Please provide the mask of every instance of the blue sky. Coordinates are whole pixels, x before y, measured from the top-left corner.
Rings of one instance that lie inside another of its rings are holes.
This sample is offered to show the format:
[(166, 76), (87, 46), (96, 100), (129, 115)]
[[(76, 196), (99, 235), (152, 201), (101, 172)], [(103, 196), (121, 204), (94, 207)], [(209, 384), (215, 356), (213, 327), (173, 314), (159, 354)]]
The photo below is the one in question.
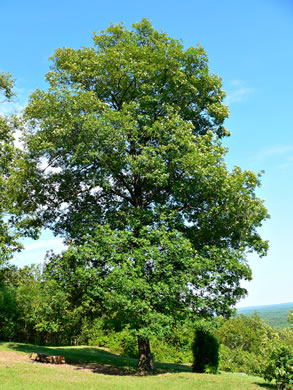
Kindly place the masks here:
[[(11, 2), (0, 2), (1, 24), (0, 69), (12, 73), (16, 81), (17, 97), (11, 105), (2, 104), (0, 109), (2, 113), (21, 109), (26, 103), (29, 94), (37, 88), (45, 89), (44, 75), (49, 69), (49, 58), (57, 47), (78, 47), (91, 45), (92, 33), (107, 28), (110, 23), (123, 21), (127, 27), (147, 16), (156, 28), (167, 32), (171, 37), (182, 40), (186, 48), (200, 43), (208, 54), (211, 71), (223, 77), (223, 87), (227, 94), (226, 102), (230, 109), (230, 117), (225, 124), (233, 135), (223, 142), (231, 149), (227, 156), (229, 167), (236, 165), (255, 171), (265, 170), (258, 195), (265, 200), (271, 216), (261, 229), (263, 236), (270, 241), (270, 251), (266, 258), (260, 259), (252, 254), (249, 258), (254, 280), (247, 285), (248, 297), (240, 302), (239, 306), (270, 304), (293, 301), (293, 263), (292, 259), (293, 225), (293, 127), (291, 117), (293, 113), (293, 0), (287, 0), (180, 0), (119, 1), (69, 0), (15, 0)], [(45, 231), (40, 241), (25, 241), (26, 250), (15, 258), (15, 264), (20, 266), (41, 261), (46, 251), (52, 248), (57, 252), (62, 249), (62, 240)]]

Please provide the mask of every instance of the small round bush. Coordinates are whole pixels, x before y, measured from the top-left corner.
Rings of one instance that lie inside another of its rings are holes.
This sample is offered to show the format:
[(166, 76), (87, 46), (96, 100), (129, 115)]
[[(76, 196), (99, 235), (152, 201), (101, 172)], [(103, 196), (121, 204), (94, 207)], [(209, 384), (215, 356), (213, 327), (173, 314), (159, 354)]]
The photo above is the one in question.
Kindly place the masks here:
[(277, 388), (281, 390), (286, 389), (293, 389), (293, 348), (288, 345), (284, 345), (277, 348), (272, 352), (269, 363), (265, 370), (264, 376), (265, 380), (270, 382), (274, 380), (277, 386)]
[(199, 373), (212, 373), (216, 374), (218, 372), (219, 358), (219, 344), (216, 338), (209, 332), (203, 329), (198, 329), (195, 333), (194, 341), (192, 346), (193, 358), (193, 362), (192, 371)]

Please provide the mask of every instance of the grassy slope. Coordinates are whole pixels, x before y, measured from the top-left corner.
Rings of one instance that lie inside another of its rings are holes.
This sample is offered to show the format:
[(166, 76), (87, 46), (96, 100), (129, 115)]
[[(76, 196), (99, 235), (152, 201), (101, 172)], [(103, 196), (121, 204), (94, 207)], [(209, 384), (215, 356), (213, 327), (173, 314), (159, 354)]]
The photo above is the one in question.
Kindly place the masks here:
[(259, 317), (272, 326), (279, 328), (284, 328), (289, 327), (288, 316), (290, 310), (293, 309), (293, 302), (289, 303), (281, 304), (262, 306), (257, 306), (237, 309), (237, 314), (252, 315), (255, 311), (259, 316)]
[(90, 370), (86, 371), (82, 370), (80, 365), (74, 365), (70, 367), (41, 364), (33, 364), (28, 361), (0, 361), (0, 390), (22, 389), (37, 390), (41, 389), (52, 390), (65, 389), (88, 390), (94, 389), (105, 390), (142, 390), (146, 389), (159, 390), (163, 389), (174, 390), (197, 390), (238, 390), (275, 389), (270, 385), (266, 385), (261, 378), (224, 373), (220, 375), (194, 374), (189, 367), (184, 365), (157, 363), (158, 371), (154, 375), (142, 376), (137, 375), (135, 368), (137, 362), (135, 359), (123, 358), (100, 349), (91, 347), (61, 347), (55, 348), (39, 347), (25, 344), (7, 343), (0, 343), (0, 350), (16, 351), (20, 353), (43, 352), (50, 354), (63, 354), (69, 362), (80, 361), (95, 362), (101, 365), (109, 365), (110, 368), (117, 367), (116, 375), (110, 375), (106, 372), (102, 374)]

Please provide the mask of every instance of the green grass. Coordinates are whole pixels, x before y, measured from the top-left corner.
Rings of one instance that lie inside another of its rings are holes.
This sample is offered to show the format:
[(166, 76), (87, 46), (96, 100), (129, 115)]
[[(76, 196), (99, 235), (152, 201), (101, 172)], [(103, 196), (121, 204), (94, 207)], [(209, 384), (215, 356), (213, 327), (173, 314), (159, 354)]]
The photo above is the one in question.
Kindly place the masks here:
[[(174, 390), (213, 390), (242, 390), (265, 389), (275, 389), (272, 385), (265, 384), (261, 378), (249, 376), (243, 376), (239, 374), (223, 373), (219, 375), (197, 374), (191, 372), (191, 368), (185, 365), (157, 363), (158, 371), (151, 375), (140, 375), (135, 368), (137, 363), (136, 359), (125, 358), (115, 355), (104, 350), (92, 347), (42, 347), (25, 344), (11, 343), (0, 343), (0, 350), (15, 351), (21, 354), (27, 354), (32, 351), (52, 354), (63, 354), (71, 366), (54, 365), (35, 363), (28, 361), (17, 361), (12, 358), (6, 361), (0, 359), (0, 390), (21, 389), (38, 390), (42, 389), (51, 390), (65, 389), (88, 390), (94, 389), (105, 390), (159, 390), (163, 389)], [(81, 362), (92, 362), (87, 365), (87, 371)]]

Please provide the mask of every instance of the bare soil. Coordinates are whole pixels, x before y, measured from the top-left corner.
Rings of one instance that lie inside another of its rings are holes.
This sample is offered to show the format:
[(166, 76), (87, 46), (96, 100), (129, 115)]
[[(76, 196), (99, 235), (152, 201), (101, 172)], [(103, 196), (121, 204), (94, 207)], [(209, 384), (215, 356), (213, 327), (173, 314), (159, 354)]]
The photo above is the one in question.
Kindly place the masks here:
[(0, 351), (0, 362), (9, 362), (11, 363), (23, 361), (30, 361), (29, 357), (30, 356), (25, 354), (9, 351)]
[(121, 369), (114, 367), (110, 365), (104, 365), (96, 363), (87, 363), (81, 362), (77, 363), (53, 364), (33, 361), (29, 358), (29, 354), (20, 353), (9, 351), (0, 351), (0, 365), (7, 365), (11, 366), (11, 364), (22, 362), (27, 362), (32, 364), (43, 365), (48, 365), (58, 369), (76, 370), (84, 372), (93, 373), (97, 373), (107, 375), (144, 375), (143, 373), (128, 371), (130, 370)]

